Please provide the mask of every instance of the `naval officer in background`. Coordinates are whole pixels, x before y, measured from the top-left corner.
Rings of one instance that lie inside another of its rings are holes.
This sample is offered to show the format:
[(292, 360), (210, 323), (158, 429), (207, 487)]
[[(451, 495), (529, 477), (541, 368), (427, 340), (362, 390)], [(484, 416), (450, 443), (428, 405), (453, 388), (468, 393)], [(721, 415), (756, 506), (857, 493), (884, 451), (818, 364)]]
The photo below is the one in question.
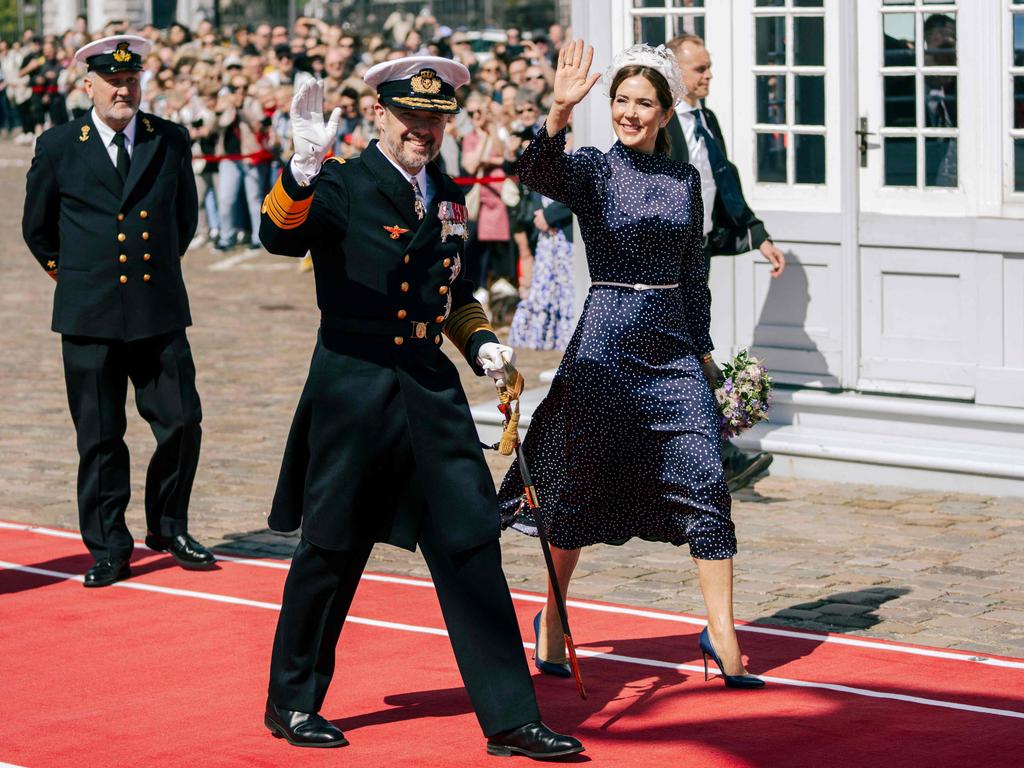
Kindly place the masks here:
[(188, 506), (199, 457), (201, 409), (195, 385), (195, 368), (184, 328), (192, 323), (179, 261), (196, 230), (198, 207), (188, 136), (184, 128), (139, 110), (141, 65), (151, 45), (144, 38), (121, 34), (92, 42), (77, 51), (74, 59), (88, 66), (85, 88), (95, 107), (80, 118), (40, 134), (28, 176), (22, 233), (30, 251), (56, 284), (53, 302), (52, 329), (60, 334), (67, 392), (80, 458), (77, 489), (81, 535), (95, 562), (83, 579), (86, 587), (103, 587), (129, 576), (133, 539), (124, 519), (130, 493), (125, 404), (128, 380), (133, 384), (138, 412), (149, 424), (158, 444), (148, 466), (145, 489), (146, 543), (151, 549), (168, 552), (183, 568), (215, 568), (213, 555), (188, 534)]

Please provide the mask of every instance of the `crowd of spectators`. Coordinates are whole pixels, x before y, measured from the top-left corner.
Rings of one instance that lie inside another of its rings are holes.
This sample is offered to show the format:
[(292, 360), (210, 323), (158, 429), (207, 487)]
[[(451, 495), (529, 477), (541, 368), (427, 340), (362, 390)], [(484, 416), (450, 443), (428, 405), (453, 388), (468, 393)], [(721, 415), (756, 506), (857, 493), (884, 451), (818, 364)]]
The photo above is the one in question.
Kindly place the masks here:
[[(535, 239), (545, 230), (539, 198), (505, 177), (547, 109), (557, 55), (565, 36), (559, 25), (525, 35), (516, 27), (484, 34), (454, 31), (430, 16), (395, 13), (375, 32), (365, 35), (316, 19), (300, 17), (292, 26), (264, 24), (223, 30), (202, 19), (193, 30), (177, 23), (163, 30), (148, 25), (140, 30), (114, 20), (91, 37), (83, 16), (65, 34), (41, 36), (29, 29), (17, 41), (0, 41), (0, 135), (30, 145), (45, 128), (77, 118), (92, 108), (83, 86), (84, 68), (72, 62), (74, 51), (93, 38), (126, 32), (140, 34), (154, 44), (141, 71), (142, 110), (185, 125), (193, 140), (194, 166), (202, 210), (200, 230), (190, 248), (260, 248), (257, 232), (261, 202), (292, 151), (289, 109), (294, 88), (311, 76), (325, 81), (325, 114), (340, 106), (344, 117), (334, 153), (347, 159), (359, 154), (375, 137), (373, 106), (376, 99), (361, 78), (367, 68), (380, 61), (418, 54), (445, 56), (466, 64), (474, 78), (458, 95), (465, 109), (449, 125), (439, 161), (447, 173), (465, 179), (472, 226), (465, 267), (499, 322), (510, 320), (512, 310), (529, 289)], [(470, 184), (471, 177), (496, 180)]]

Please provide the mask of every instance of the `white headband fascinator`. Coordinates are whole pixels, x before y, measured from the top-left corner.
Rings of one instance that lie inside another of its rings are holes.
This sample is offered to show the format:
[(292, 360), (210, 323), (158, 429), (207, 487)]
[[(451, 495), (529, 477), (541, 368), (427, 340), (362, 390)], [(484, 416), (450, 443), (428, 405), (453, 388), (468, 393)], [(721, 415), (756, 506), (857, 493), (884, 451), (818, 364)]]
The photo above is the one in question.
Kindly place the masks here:
[(612, 84), (618, 71), (625, 67), (634, 65), (648, 67), (658, 72), (665, 78), (673, 96), (673, 108), (683, 99), (687, 92), (687, 88), (682, 82), (681, 73), (675, 56), (671, 50), (662, 45), (655, 47), (640, 42), (616, 54), (602, 79), (606, 94), (611, 97)]

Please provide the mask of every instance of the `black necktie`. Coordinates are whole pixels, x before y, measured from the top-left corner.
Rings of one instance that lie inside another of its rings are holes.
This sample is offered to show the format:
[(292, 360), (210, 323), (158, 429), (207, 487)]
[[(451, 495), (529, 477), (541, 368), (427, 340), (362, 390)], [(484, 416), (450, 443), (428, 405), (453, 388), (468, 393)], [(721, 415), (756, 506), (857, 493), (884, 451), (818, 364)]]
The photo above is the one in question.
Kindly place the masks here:
[(717, 188), (717, 193), (730, 217), (738, 224), (742, 221), (746, 208), (741, 190), (724, 154), (718, 144), (704, 125), (701, 109), (693, 110), (696, 135), (703, 139)]
[(126, 182), (129, 170), (130, 160), (125, 144), (125, 135), (121, 132), (116, 132), (113, 138), (113, 142), (117, 146), (116, 165), (117, 170), (122, 182)]

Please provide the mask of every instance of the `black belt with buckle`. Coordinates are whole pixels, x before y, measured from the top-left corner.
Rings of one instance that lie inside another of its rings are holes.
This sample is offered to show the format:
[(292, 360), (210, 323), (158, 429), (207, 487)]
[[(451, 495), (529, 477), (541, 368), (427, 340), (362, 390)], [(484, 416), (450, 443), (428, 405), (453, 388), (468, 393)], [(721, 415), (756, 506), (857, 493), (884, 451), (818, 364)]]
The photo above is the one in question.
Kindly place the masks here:
[(325, 329), (336, 330), (358, 335), (363, 335), (407, 338), (412, 339), (432, 339), (441, 333), (443, 326), (438, 323), (402, 320), (389, 320), (347, 317), (322, 314), (320, 327)]

